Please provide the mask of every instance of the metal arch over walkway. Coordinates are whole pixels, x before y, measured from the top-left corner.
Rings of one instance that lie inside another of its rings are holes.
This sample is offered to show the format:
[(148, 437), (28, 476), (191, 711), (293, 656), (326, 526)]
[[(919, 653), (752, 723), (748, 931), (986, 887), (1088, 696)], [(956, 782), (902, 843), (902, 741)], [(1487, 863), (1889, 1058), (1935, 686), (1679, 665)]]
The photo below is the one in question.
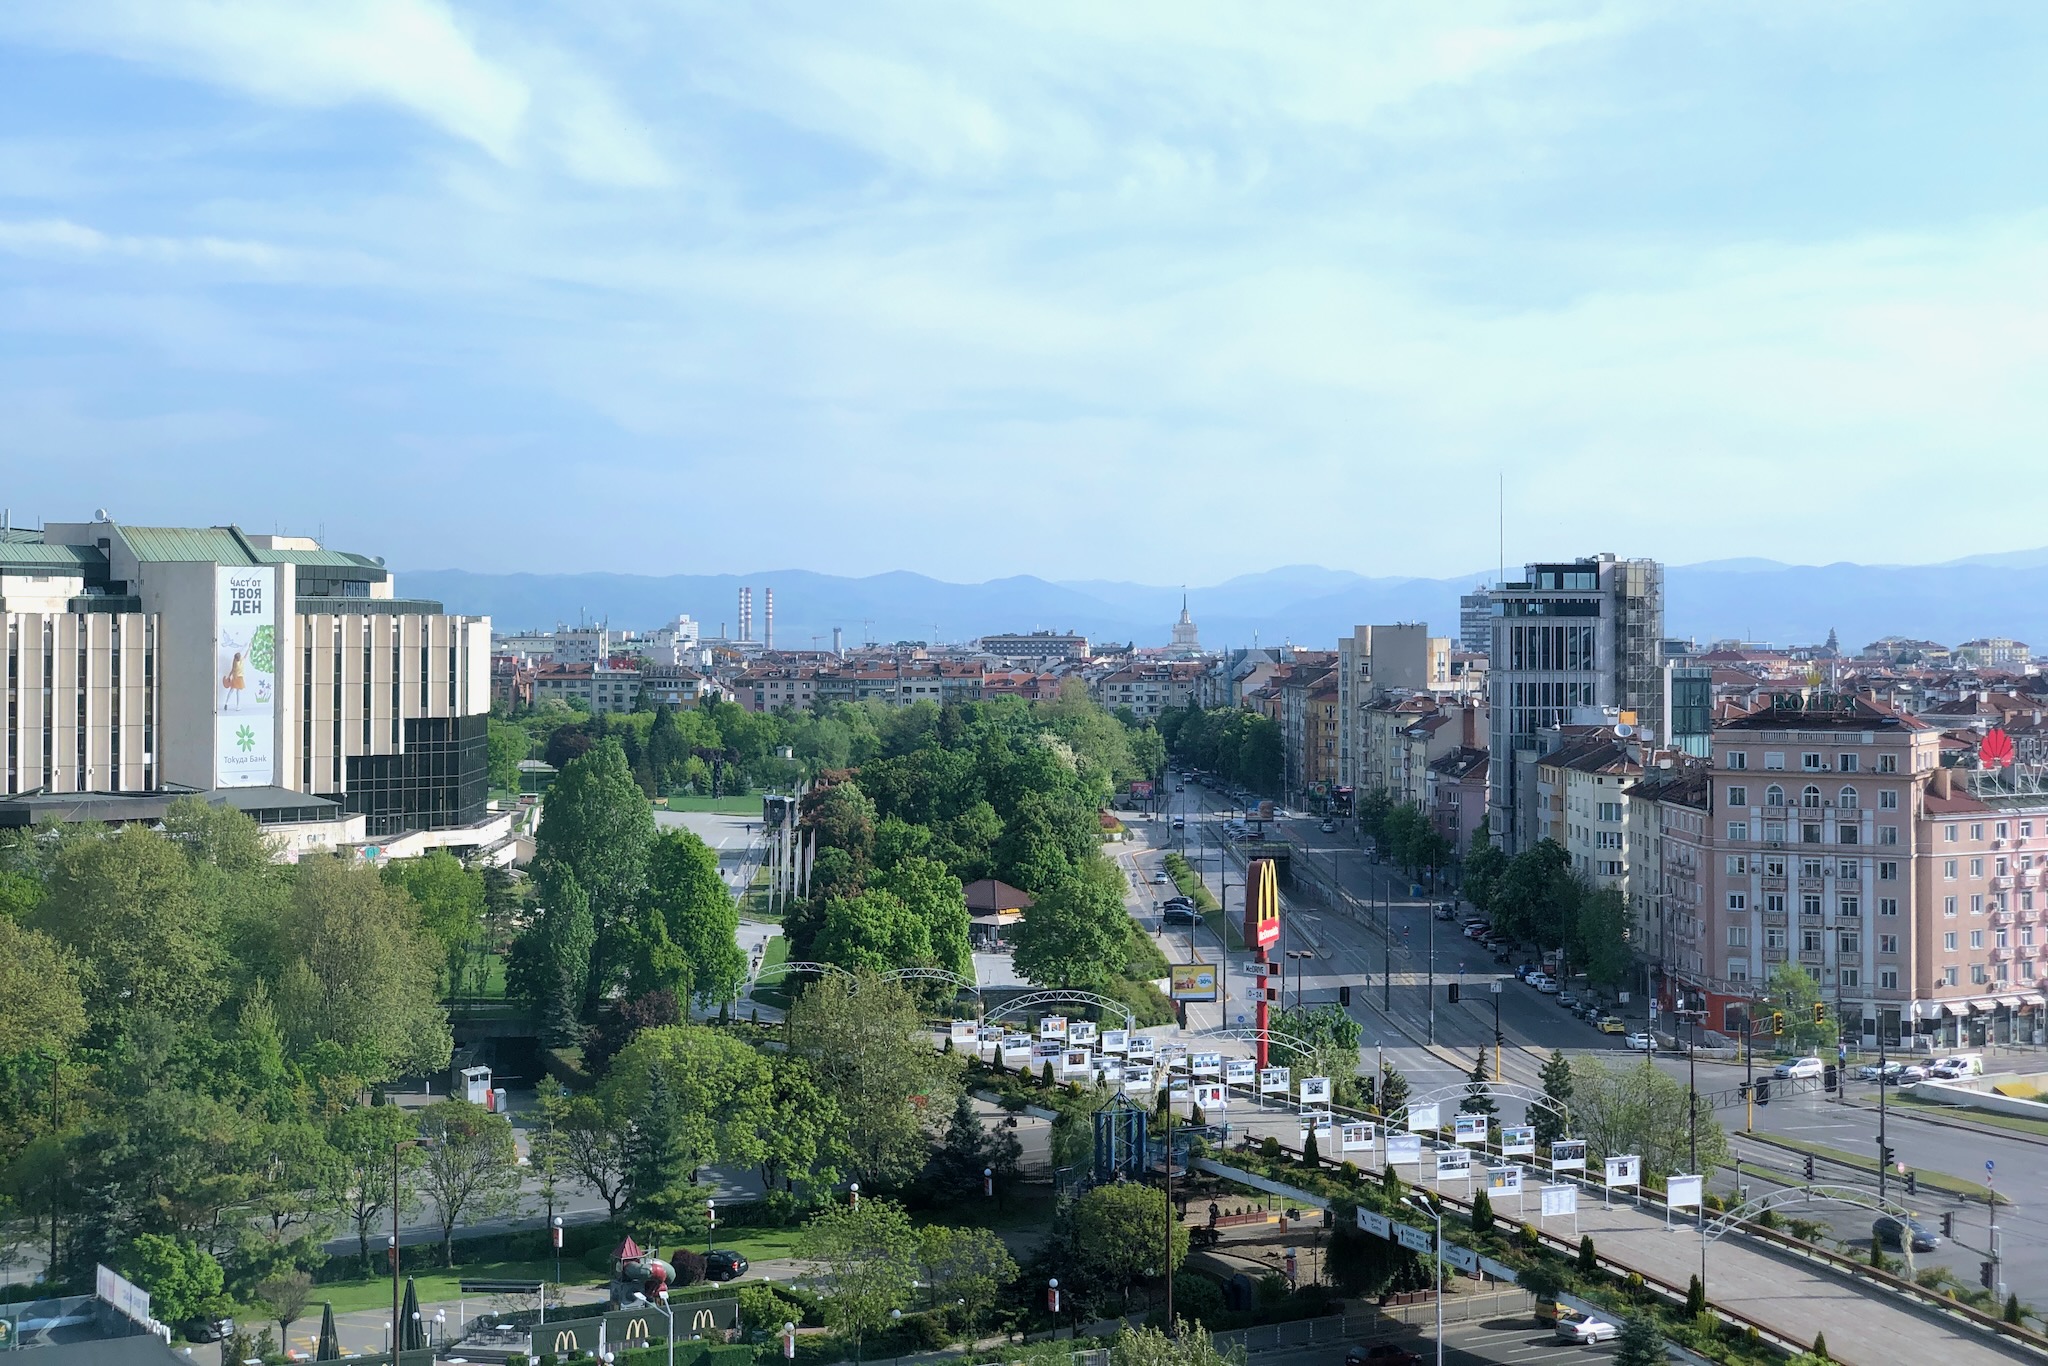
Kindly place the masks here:
[[(1484, 1087), (1488, 1097), (1511, 1099), (1550, 1110), (1564, 1123), (1568, 1133), (1571, 1117), (1568, 1108), (1539, 1088), (1519, 1083), (1501, 1082), (1485, 1082)], [(1455, 1099), (1461, 1101), (1471, 1093), (1469, 1081), (1440, 1086), (1418, 1095), (1412, 1095), (1401, 1112), (1405, 1119), (1408, 1107), (1441, 1103)]]
[(1127, 1030), (1136, 1030), (1134, 1014), (1122, 1002), (1095, 993), (1079, 990), (1054, 989), (1030, 993), (1013, 999), (985, 1016), (985, 1020), (993, 1021), (1021, 1012), (1028, 1012), (1039, 1007), (1065, 1003), (1092, 1006), (1103, 1012), (1105, 1019), (1112, 1013), (1121, 1016)]
[(758, 982), (768, 978), (797, 973), (835, 974), (850, 980), (856, 978), (854, 974), (835, 964), (809, 961), (786, 961), (758, 970), (749, 981)]
[(1250, 1026), (1230, 1026), (1206, 1030), (1190, 1037), (1196, 1039), (1227, 1039), (1238, 1042), (1257, 1043), (1263, 1036), (1269, 1044), (1277, 1044), (1304, 1058), (1313, 1056), (1314, 1050), (1302, 1039), (1278, 1030), (1269, 1029), (1262, 1031)]
[(1782, 1187), (1727, 1211), (1708, 1223), (1703, 1231), (1707, 1242), (1716, 1241), (1736, 1226), (1767, 1211), (1795, 1205), (1818, 1204), (1858, 1207), (1903, 1218), (1914, 1217), (1908, 1208), (1887, 1198), (1882, 1200), (1870, 1188), (1826, 1183)]
[(958, 973), (939, 967), (914, 966), (890, 970), (879, 975), (883, 980), (898, 981), (937, 981), (953, 986), (957, 992), (980, 992), (979, 984)]

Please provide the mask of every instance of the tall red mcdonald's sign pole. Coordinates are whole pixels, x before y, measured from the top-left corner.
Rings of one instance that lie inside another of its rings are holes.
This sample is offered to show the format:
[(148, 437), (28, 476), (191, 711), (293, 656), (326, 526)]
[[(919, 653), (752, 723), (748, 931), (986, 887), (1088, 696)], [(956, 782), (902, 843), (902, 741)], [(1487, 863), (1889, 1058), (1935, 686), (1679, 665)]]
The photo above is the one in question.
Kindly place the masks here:
[(1261, 956), (1256, 975), (1256, 1058), (1258, 1068), (1269, 1067), (1269, 974), (1271, 967), (1266, 954), (1280, 938), (1280, 913), (1275, 862), (1268, 857), (1250, 860), (1246, 870), (1243, 943)]

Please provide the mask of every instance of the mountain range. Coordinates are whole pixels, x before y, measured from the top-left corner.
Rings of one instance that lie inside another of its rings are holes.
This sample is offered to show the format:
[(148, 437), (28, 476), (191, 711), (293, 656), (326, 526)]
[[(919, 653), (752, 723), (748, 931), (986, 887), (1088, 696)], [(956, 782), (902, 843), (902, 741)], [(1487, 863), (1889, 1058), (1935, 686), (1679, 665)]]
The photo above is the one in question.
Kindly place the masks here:
[[(1450, 578), (1376, 577), (1313, 565), (1292, 565), (1184, 589), (1111, 580), (1056, 581), (1028, 575), (959, 584), (901, 570), (860, 578), (789, 569), (740, 575), (484, 574), (458, 570), (416, 570), (401, 574), (401, 592), (442, 600), (451, 611), (490, 615), (501, 630), (605, 619), (620, 627), (651, 628), (687, 612), (708, 635), (737, 628), (737, 590), (753, 586), (756, 635), (765, 630), (765, 588), (776, 591), (775, 640), (786, 648), (830, 647), (833, 627), (843, 628), (845, 642), (967, 639), (994, 632), (1048, 629), (1079, 632), (1095, 640), (1164, 645), (1185, 595), (1206, 648), (1290, 642), (1325, 649), (1355, 624), (1426, 620), (1441, 634), (1457, 635), (1459, 596), (1491, 581), (1489, 570)], [(2046, 646), (2048, 549), (1970, 556), (1935, 565), (1792, 565), (1764, 559), (1733, 559), (1667, 568), (1665, 634), (1701, 640), (1732, 638), (1781, 644), (1818, 642), (1834, 630), (1847, 651), (1888, 634), (1952, 643), (1999, 634)]]

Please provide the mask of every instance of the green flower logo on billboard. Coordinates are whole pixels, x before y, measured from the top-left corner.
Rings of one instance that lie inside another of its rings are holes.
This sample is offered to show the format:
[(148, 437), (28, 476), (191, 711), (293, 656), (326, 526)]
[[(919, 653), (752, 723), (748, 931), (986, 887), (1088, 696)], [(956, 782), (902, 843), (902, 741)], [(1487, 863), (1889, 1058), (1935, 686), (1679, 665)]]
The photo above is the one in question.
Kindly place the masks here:
[(249, 662), (255, 670), (265, 673), (275, 673), (275, 626), (264, 624), (254, 630), (249, 650)]
[(246, 755), (254, 749), (256, 739), (253, 729), (245, 723), (237, 729), (234, 739), (236, 746)]

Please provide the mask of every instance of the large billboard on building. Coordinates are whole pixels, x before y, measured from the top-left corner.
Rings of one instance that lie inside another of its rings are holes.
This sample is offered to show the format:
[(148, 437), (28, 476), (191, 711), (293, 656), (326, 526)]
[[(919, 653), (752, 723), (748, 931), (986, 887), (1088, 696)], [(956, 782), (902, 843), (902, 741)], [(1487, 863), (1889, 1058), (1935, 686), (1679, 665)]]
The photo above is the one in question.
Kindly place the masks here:
[(1250, 861), (1246, 870), (1244, 938), (1247, 947), (1258, 949), (1270, 948), (1280, 938), (1280, 908), (1275, 864), (1271, 858), (1257, 858)]
[(222, 566), (216, 569), (216, 674), (213, 680), (215, 703), (215, 785), (221, 787), (265, 786), (275, 782), (274, 751), (276, 692), (276, 571), (274, 567)]

